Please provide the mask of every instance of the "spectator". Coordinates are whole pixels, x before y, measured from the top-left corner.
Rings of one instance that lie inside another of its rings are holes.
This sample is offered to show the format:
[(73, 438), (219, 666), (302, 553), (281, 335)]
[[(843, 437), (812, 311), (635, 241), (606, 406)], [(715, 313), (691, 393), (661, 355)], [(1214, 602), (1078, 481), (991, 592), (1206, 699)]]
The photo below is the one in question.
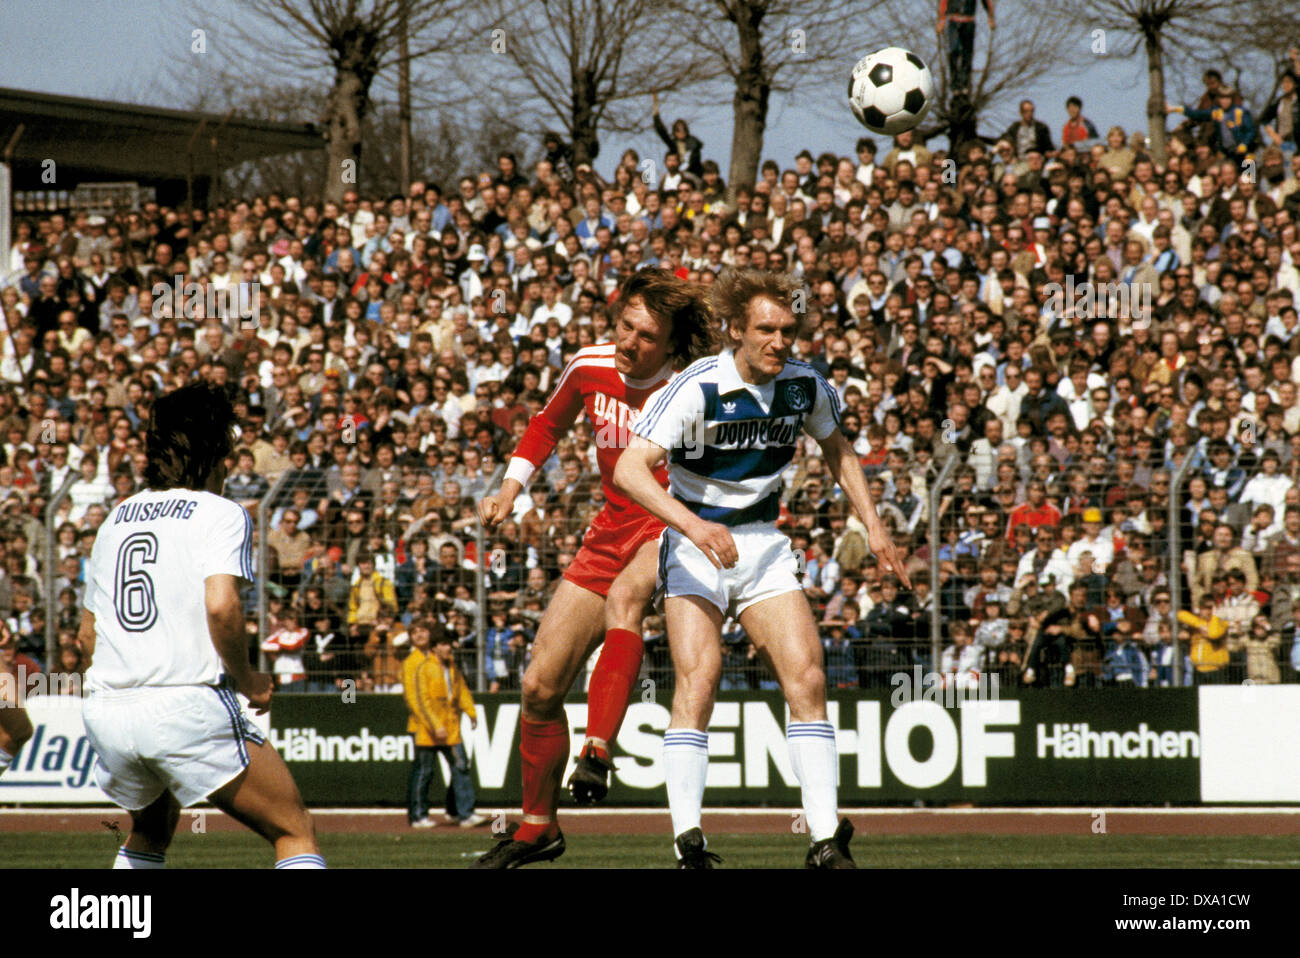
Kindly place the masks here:
[(1063, 148), (1068, 147), (1080, 142), (1098, 138), (1098, 133), (1092, 122), (1082, 115), (1082, 100), (1076, 96), (1070, 96), (1066, 102), (1066, 107), (1068, 118), (1062, 130), (1061, 141)]
[(1115, 643), (1105, 654), (1102, 676), (1104, 685), (1111, 685), (1146, 688), (1151, 670), (1146, 657), (1141, 649), (1130, 641), (1127, 629), (1115, 632)]
[[(448, 823), (468, 828), (483, 824), (489, 820), (475, 811), (475, 795), (469, 761), (462, 740), (462, 716), (468, 716), (472, 729), (478, 725), (476, 705), (463, 676), (455, 663), (452, 637), (443, 630), (432, 636), (427, 625), (421, 622), (411, 639), (424, 644), (427, 653), (417, 648), (407, 659), (419, 653), (421, 658), (409, 669), (410, 678), (405, 682), (408, 706), (413, 711), (408, 729), (415, 734), (417, 746), (429, 748), (429, 752), (418, 752), (408, 791), (408, 816), (412, 824), (427, 820), (428, 804), (424, 798), (431, 775), (434, 757), (441, 752), (452, 774), (447, 797)], [(404, 677), (409, 673), (404, 663)]]
[(303, 654), (307, 644), (309, 633), (305, 627), (299, 627), (296, 613), (288, 608), (279, 618), (278, 627), (261, 645), (261, 649), (272, 657), (272, 669), (275, 676), (277, 689), (284, 692), (307, 691), (307, 674)]
[(970, 625), (964, 622), (955, 622), (952, 627), (953, 644), (943, 650), (939, 671), (945, 688), (952, 687), (962, 692), (979, 688), (980, 677), (986, 670), (987, 649), (976, 642)]
[(1019, 107), (1019, 119), (1011, 125), (1002, 137), (1011, 143), (1018, 158), (1024, 159), (1031, 150), (1035, 150), (1044, 155), (1055, 152), (1048, 126), (1035, 118), (1035, 109), (1032, 100), (1021, 100)]

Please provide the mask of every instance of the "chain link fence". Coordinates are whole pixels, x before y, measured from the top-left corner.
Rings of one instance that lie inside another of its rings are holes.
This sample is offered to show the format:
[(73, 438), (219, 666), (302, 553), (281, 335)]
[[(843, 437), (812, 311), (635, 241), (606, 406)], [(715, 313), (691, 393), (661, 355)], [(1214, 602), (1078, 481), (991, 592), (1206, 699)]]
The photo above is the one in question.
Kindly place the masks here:
[[(949, 421), (918, 456), (920, 437), (894, 436), (894, 448), (859, 441), (870, 493), (908, 568), (911, 589), (881, 571), (868, 545), (866, 533), (810, 444), (788, 468), (779, 526), (788, 534), (824, 647), (827, 682), (833, 688), (885, 689), (919, 680), (970, 690), (1026, 685), (1049, 688), (1297, 682), (1300, 612), (1300, 459), (1285, 462), (1261, 443), (1236, 447), (1209, 437), (1177, 449), (1170, 442), (1107, 443), (1099, 430), (1002, 444)], [(458, 666), (478, 691), (518, 691), (538, 625), (591, 520), (604, 504), (590, 431), (580, 425), (516, 502), (513, 516), (489, 533), (477, 521), (476, 502), (499, 483), (500, 474), (467, 473), (463, 462), (395, 461), (382, 452), (363, 464), (346, 443), (336, 443), (329, 462), (294, 444), (278, 470), (242, 453), (225, 491), (256, 518), (259, 577), (244, 592), (251, 654), (285, 692), (401, 692), (401, 663), (411, 648), (411, 625), (425, 623), (452, 636)], [(723, 689), (775, 689), (775, 677), (738, 622), (729, 618), (724, 627)], [(61, 555), (72, 476), (47, 501), (44, 543), (36, 551), (44, 594), (57, 595), (55, 566), (44, 557)], [(671, 691), (673, 671), (662, 614), (647, 610), (642, 688)], [(41, 620), (44, 660), (57, 663), (73, 622), (53, 614)]]

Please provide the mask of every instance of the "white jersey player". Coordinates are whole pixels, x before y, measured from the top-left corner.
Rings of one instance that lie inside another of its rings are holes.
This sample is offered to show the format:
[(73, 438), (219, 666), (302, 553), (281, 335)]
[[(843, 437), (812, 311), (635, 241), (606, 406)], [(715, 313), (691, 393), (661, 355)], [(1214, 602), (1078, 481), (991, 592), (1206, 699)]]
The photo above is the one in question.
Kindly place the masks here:
[(244, 694), (259, 713), (270, 705), (271, 679), (251, 669), (238, 587), (254, 577), (252, 520), (245, 508), (216, 494), (224, 481), (233, 412), (224, 393), (194, 384), (156, 400), (148, 432), (147, 489), (116, 506), (98, 530), (89, 565), (80, 639), (92, 662), (86, 673), (83, 713), (88, 736), (97, 753), (96, 777), (104, 792), (132, 815), (132, 831), (114, 863), (114, 868), (161, 868), (182, 807), (208, 800), (274, 843), (278, 868), (323, 868), (311, 821), (286, 765), (246, 718), (235, 692)]
[[(839, 428), (838, 401), (832, 388), (809, 365), (789, 360), (798, 324), (789, 304), (799, 287), (785, 276), (751, 270), (724, 271), (712, 290), (715, 316), (724, 321), (732, 348), (689, 365), (674, 381), (652, 397), (634, 427), (635, 437), (615, 467), (615, 483), (634, 501), (668, 525), (661, 539), (659, 583), (664, 590), (669, 643), (676, 674), (671, 720), (664, 741), (665, 778), (680, 868), (710, 868), (717, 857), (708, 851), (699, 823), (708, 762), (707, 728), (722, 669), (720, 637), (724, 618), (733, 614), (777, 675), (789, 706), (788, 749), (801, 790), (811, 844), (804, 862), (813, 868), (854, 868), (848, 845), (853, 828), (846, 818), (837, 824), (836, 787), (838, 766), (834, 730), (827, 718), (822, 648), (788, 538), (776, 526), (784, 470), (793, 459), (800, 434), (807, 433), (820, 444), (827, 466), (866, 525), (869, 544), (884, 568), (893, 568), (907, 584), (903, 563), (873, 506), (857, 456)], [(653, 467), (667, 456), (671, 488), (667, 492), (654, 480)]]

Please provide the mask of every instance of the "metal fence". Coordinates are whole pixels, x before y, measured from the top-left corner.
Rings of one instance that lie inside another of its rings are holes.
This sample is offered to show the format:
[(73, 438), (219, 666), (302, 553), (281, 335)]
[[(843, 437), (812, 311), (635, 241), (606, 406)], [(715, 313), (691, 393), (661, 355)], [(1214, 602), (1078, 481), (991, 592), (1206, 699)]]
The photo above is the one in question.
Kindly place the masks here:
[[(1298, 680), (1292, 661), (1294, 606), (1300, 605), (1300, 552), (1293, 575), (1276, 546), (1278, 528), (1263, 529), (1236, 488), (1202, 489), (1206, 471), (1185, 455), (1172, 470), (1156, 464), (1133, 469), (1122, 457), (1027, 455), (998, 468), (975, 455), (950, 455), (911, 477), (910, 491), (886, 470), (866, 467), (881, 501), (879, 508), (907, 562), (913, 590), (898, 590), (865, 547), (865, 533), (827, 477), (805, 459), (791, 470), (781, 522), (801, 560), (803, 582), (823, 639), (828, 685), (840, 688), (889, 688), (899, 674), (936, 673), (961, 688), (989, 680), (1054, 688)], [(360, 580), (358, 538), (365, 535), (393, 583), (398, 606), (391, 620), (360, 625), (337, 609), (360, 687), (396, 688), (383, 664), (402, 655), (407, 623), (432, 613), (457, 637), (458, 661), (474, 689), (516, 690), (551, 591), (580, 546), (581, 535), (603, 501), (595, 472), (554, 464), (518, 502), (514, 518), (487, 534), (473, 516), (473, 500), (443, 506), (438, 520), (413, 516), (394, 527), (384, 505), (358, 530), (322, 534), (352, 587)], [(724, 688), (775, 688), (775, 678), (736, 620), (724, 626)], [(286, 474), (259, 504), (264, 588), (286, 583), (265, 532), (282, 524), (281, 504), (296, 494)], [(1213, 550), (1214, 528), (1220, 519), (1232, 527), (1232, 548), (1249, 554), (1253, 570), (1243, 591), (1201, 558)], [(661, 614), (647, 610), (643, 678), (670, 690), (674, 677)], [(1207, 629), (1178, 623), (1179, 610), (1220, 618)], [(321, 575), (314, 569), (298, 584), (300, 603)], [(469, 477), (476, 490), (495, 490), (497, 478)], [(1263, 588), (1274, 598), (1263, 606), (1249, 595)], [(1033, 489), (1042, 484), (1046, 507), (1038, 509)]]
[[(864, 530), (817, 461), (803, 456), (791, 467), (780, 524), (801, 559), (802, 581), (822, 636), (828, 685), (837, 688), (884, 688), (918, 669), (962, 688), (990, 680), (1052, 688), (1297, 681), (1295, 638), (1300, 615), (1300, 530), (1285, 522), (1286, 507), (1260, 510), (1249, 485), (1259, 466), (1223, 475), (1194, 450), (1151, 465), (1127, 457), (1041, 449), (993, 463), (976, 448), (954, 450), (926, 468), (897, 475), (879, 464), (865, 466), (878, 509), (907, 562), (912, 590), (899, 589), (870, 555)], [(475, 502), (497, 486), (500, 476), (439, 475), (427, 467), (288, 469), (272, 478), (247, 476), (234, 494), (256, 518), (259, 575), (244, 594), (253, 659), (275, 674), (281, 691), (398, 691), (414, 624), (427, 623), (453, 636), (457, 663), (474, 690), (517, 691), (547, 602), (604, 498), (594, 469), (569, 462), (543, 469), (508, 521), (489, 533), (477, 521)], [(776, 688), (775, 678), (736, 620), (724, 625), (724, 689)], [(661, 614), (647, 610), (643, 678), (671, 690), (673, 671)], [(57, 518), (72, 479), (49, 500), (41, 566), (45, 595), (54, 600)], [(45, 617), (45, 661), (58, 662), (56, 615)]]

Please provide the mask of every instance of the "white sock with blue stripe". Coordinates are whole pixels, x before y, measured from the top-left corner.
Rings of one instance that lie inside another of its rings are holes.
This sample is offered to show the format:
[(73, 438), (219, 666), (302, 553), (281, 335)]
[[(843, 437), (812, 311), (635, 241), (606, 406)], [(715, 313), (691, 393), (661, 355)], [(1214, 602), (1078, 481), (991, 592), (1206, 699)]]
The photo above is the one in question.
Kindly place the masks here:
[(165, 854), (134, 851), (123, 846), (119, 850), (112, 866), (112, 870), (156, 870), (165, 868)]
[(302, 854), (292, 856), (279, 860), (275, 864), (275, 869), (279, 870), (298, 869), (326, 869), (324, 857), (318, 854)]
[(811, 841), (816, 842), (833, 837), (838, 824), (837, 795), (838, 761), (834, 728), (828, 720), (811, 722), (790, 722), (787, 729), (787, 743), (792, 766), (801, 787), (802, 802)]
[(0, 775), (9, 767), (15, 757), (3, 749), (0, 749)]
[(674, 837), (701, 825), (701, 811), (708, 767), (708, 737), (706, 732), (692, 729), (668, 729), (664, 737), (664, 755), (665, 777)]

